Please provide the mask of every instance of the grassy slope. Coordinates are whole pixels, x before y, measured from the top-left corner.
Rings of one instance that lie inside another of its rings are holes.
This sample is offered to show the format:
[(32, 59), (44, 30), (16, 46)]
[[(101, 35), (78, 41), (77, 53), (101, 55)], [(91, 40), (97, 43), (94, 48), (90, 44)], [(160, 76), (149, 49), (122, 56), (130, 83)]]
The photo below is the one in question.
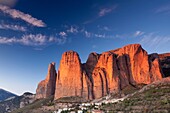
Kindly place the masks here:
[(139, 92), (134, 95), (133, 96), (126, 99), (122, 102), (111, 104), (107, 104), (102, 106), (102, 109), (105, 111), (109, 110), (111, 112), (116, 112), (120, 111), (127, 112), (163, 112), (167, 113), (170, 112), (170, 83), (168, 84), (160, 84), (150, 88), (142, 92)]
[(43, 106), (49, 106), (53, 105), (52, 100), (53, 102), (54, 97), (50, 97), (48, 98), (34, 101), (33, 103), (28, 105), (24, 107), (19, 109), (12, 112), (10, 113), (32, 113), (32, 110), (35, 109), (41, 108)]

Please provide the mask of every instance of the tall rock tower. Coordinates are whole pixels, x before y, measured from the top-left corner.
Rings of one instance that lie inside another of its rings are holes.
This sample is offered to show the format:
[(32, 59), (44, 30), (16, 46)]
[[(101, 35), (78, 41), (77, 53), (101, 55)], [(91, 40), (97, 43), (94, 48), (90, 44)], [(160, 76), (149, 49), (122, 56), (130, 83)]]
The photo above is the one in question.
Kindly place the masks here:
[(55, 67), (55, 63), (50, 63), (48, 67), (48, 73), (46, 79), (40, 82), (38, 85), (36, 92), (36, 99), (44, 98), (49, 97), (55, 94), (56, 77), (57, 76)]

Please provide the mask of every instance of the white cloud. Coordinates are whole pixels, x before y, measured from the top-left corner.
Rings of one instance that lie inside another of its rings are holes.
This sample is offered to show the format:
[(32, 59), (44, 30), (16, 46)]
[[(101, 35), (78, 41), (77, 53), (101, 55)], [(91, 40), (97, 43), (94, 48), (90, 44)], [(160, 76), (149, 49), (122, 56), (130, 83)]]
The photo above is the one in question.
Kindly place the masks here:
[(141, 31), (137, 31), (134, 33), (134, 37), (136, 37), (140, 36), (144, 34), (145, 33)]
[(0, 4), (6, 5), (10, 7), (16, 6), (14, 5), (16, 4), (18, 0), (0, 0)]
[[(144, 36), (146, 33), (142, 31), (135, 31), (134, 33), (122, 34), (117, 34), (113, 35), (115, 34), (100, 33), (101, 32), (97, 33), (92, 32), (85, 30), (83, 30), (83, 35), (84, 33), (85, 37), (90, 38), (99, 38), (112, 39), (116, 39), (117, 38), (122, 39), (126, 38), (127, 40), (127, 38), (131, 39), (134, 38), (139, 37), (139, 38)], [(99, 27), (99, 30), (104, 30), (104, 27)], [(106, 28), (107, 30), (107, 27)]]
[(143, 45), (147, 46), (148, 47), (156, 49), (155, 50), (160, 47), (160, 48), (166, 45), (169, 45), (170, 41), (170, 36), (166, 36), (158, 35), (154, 33), (147, 33), (149, 34), (145, 34), (142, 38), (141, 36), (141, 40), (138, 42), (141, 43)]
[(116, 34), (115, 37), (121, 39), (127, 38), (126, 39), (128, 38), (130, 39), (134, 38), (138, 38), (143, 37), (146, 33), (142, 31), (138, 31), (140, 30), (130, 33), (124, 34)]
[(105, 15), (110, 13), (118, 7), (115, 5), (114, 6), (107, 8), (100, 9), (99, 13), (98, 14), (99, 17), (105, 16)]
[(88, 32), (89, 31), (84, 31), (86, 37), (88, 37), (88, 38), (92, 36), (92, 33)]
[(44, 35), (40, 34), (35, 35), (31, 34), (29, 35), (25, 35), (20, 39), (18, 40), (25, 45), (43, 45), (49, 42), (52, 42), (53, 40), (54, 39), (50, 39), (51, 37), (50, 38), (48, 37)]
[(107, 26), (101, 26), (99, 25), (97, 26), (99, 30), (104, 31), (113, 31)]
[(0, 23), (0, 29), (10, 30), (19, 31), (23, 31), (21, 32), (27, 31), (27, 28), (22, 26), (16, 25), (11, 25), (2, 23), (1, 25)]
[(162, 6), (156, 9), (155, 12), (156, 13), (167, 13), (165, 12), (169, 13), (170, 11), (170, 4), (164, 6)]
[(35, 18), (28, 14), (26, 14), (18, 10), (9, 8), (8, 6), (0, 5), (0, 11), (1, 11), (6, 14), (10, 15), (12, 18), (16, 19), (20, 19), (34, 26), (39, 27), (45, 27), (46, 26), (44, 22), (41, 20), (39, 20)]
[(15, 43), (16, 42), (16, 38), (10, 38), (4, 37), (0, 37), (0, 44), (8, 44)]
[(66, 32), (61, 32), (58, 34), (62, 37), (67, 37), (67, 36)]
[(102, 28), (107, 31), (110, 31), (109, 27), (105, 26)]
[(65, 43), (66, 39), (65, 37), (61, 38), (58, 38), (54, 36), (48, 36), (40, 34), (35, 34), (37, 35), (31, 34), (27, 35), (24, 35), (20, 38), (13, 37), (11, 38), (4, 37), (0, 37), (0, 44), (20, 44), (28, 46), (41, 46), (50, 44), (54, 43), (61, 44)]
[(85, 36), (85, 37), (90, 38), (104, 38), (109, 39), (116, 38), (112, 35), (108, 35), (103, 33), (104, 34), (90, 32), (86, 30), (83, 31), (83, 32)]
[(104, 34), (94, 34), (95, 37), (100, 38), (106, 38), (106, 35)]
[(69, 33), (78, 33), (78, 27), (76, 26), (72, 26), (66, 31)]
[(87, 19), (84, 23), (83, 21), (83, 24), (87, 24), (91, 23), (104, 16), (114, 11), (117, 7), (117, 5), (114, 5), (110, 7), (106, 7), (98, 10), (100, 11), (96, 13), (98, 14), (94, 15), (96, 16), (92, 18), (88, 20)]
[(98, 47), (96, 45), (92, 45), (93, 50), (94, 49)]

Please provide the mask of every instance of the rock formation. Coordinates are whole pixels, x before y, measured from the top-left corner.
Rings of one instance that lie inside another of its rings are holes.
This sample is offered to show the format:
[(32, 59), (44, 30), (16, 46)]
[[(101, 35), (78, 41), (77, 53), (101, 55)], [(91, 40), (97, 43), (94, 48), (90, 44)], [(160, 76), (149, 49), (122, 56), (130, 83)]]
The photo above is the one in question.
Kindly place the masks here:
[(36, 91), (36, 99), (49, 97), (53, 95), (54, 95), (55, 91), (56, 80), (56, 76), (55, 63), (50, 63), (48, 69), (48, 73), (46, 79), (42, 81), (38, 84), (38, 87)]
[(157, 53), (156, 53), (149, 55), (150, 70), (150, 74), (151, 82), (152, 82), (162, 79), (163, 74), (162, 71), (160, 63), (159, 57)]
[(160, 62), (162, 70), (163, 73), (165, 77), (166, 77), (170, 76), (170, 53), (165, 53), (163, 54), (159, 54)]
[[(39, 83), (36, 96), (38, 98), (43, 98), (47, 97), (51, 95), (55, 95), (55, 99), (72, 96), (81, 97), (84, 99), (89, 100), (93, 99), (100, 98), (108, 94), (121, 91), (121, 90), (130, 85), (134, 87), (139, 84), (149, 84), (152, 82), (162, 79), (163, 74), (162, 73), (159, 56), (158, 54), (153, 54), (149, 55), (139, 44), (131, 44), (118, 49), (105, 52), (101, 54), (94, 53), (94, 52), (90, 54), (86, 62), (87, 63), (82, 64), (80, 59), (78, 53), (71, 51), (65, 52), (62, 56), (59, 67), (57, 77), (56, 76), (55, 66), (53, 65), (49, 67), (54, 67), (53, 71), (49, 71), (47, 78), (43, 81)], [(55, 78), (56, 77), (56, 83), (54, 82)], [(53, 93), (55, 89), (55, 94)]]
[(60, 64), (58, 71), (58, 75), (56, 81), (56, 83), (55, 98), (57, 98), (71, 96), (80, 96), (81, 98), (82, 92), (82, 75), (81, 62), (79, 56), (76, 52), (72, 51), (68, 51), (63, 54), (61, 59)]
[(92, 73), (93, 82), (94, 88), (93, 86), (94, 98), (99, 98), (108, 94), (109, 93), (119, 89), (119, 79), (117, 74), (116, 74), (118, 70), (116, 64), (116, 55), (110, 52), (105, 52), (101, 54), (97, 64), (94, 69)]
[[(126, 65), (126, 69), (121, 70), (121, 68), (120, 69), (120, 73), (122, 71), (127, 73), (124, 73), (123, 77), (123, 79), (125, 75), (129, 79), (129, 83), (134, 85), (137, 84), (143, 83), (146, 84), (150, 83), (150, 79), (149, 66), (148, 55), (146, 51), (140, 46), (142, 45), (136, 44), (130, 44), (132, 45), (123, 46), (125, 47), (116, 50), (110, 51), (118, 55), (118, 60), (119, 67), (122, 67), (123, 67), (123, 64), (125, 64), (124, 66)], [(124, 57), (124, 59), (122, 58), (120, 57)], [(123, 60), (125, 61), (122, 61)]]

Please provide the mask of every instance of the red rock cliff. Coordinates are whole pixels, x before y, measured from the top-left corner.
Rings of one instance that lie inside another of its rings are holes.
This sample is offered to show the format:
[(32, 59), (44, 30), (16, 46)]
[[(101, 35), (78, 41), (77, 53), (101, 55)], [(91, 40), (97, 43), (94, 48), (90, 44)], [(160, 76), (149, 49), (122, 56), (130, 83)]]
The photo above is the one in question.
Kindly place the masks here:
[(36, 99), (49, 97), (50, 96), (54, 95), (55, 91), (56, 79), (56, 74), (57, 76), (55, 68), (55, 63), (50, 63), (48, 69), (48, 73), (46, 79), (40, 82), (38, 85), (36, 92)]
[(55, 100), (61, 97), (76, 96), (82, 96), (82, 74), (81, 63), (79, 57), (79, 56), (76, 52), (72, 51), (68, 51), (63, 54), (61, 59), (60, 64), (58, 71), (58, 75), (56, 81)]
[(159, 57), (161, 65), (162, 71), (164, 75), (164, 77), (166, 77), (170, 76), (170, 53), (165, 53), (163, 54), (159, 54)]
[(101, 53), (103, 54), (91, 53), (89, 56), (85, 64), (81, 64), (79, 56), (76, 52), (72, 51), (65, 52), (62, 56), (60, 63), (56, 80), (56, 84), (53, 80), (55, 79), (54, 75), (56, 75), (54, 71), (49, 71), (47, 78), (38, 85), (37, 92), (37, 98), (44, 98), (50, 95), (54, 94), (54, 87), (55, 89), (55, 99), (63, 97), (78, 96), (83, 98), (89, 100), (102, 97), (110, 93), (116, 92), (120, 91), (129, 85), (134, 86), (138, 84), (148, 84), (154, 81), (162, 79), (162, 71), (160, 65), (160, 60), (158, 54), (153, 54), (149, 55), (139, 44), (131, 44), (121, 48)]
[(119, 89), (119, 80), (117, 72), (118, 70), (116, 64), (116, 55), (110, 52), (105, 52), (101, 54), (97, 64), (94, 69), (92, 73), (93, 82), (93, 86), (94, 98), (99, 98), (106, 95), (111, 92), (116, 91), (120, 90)]

